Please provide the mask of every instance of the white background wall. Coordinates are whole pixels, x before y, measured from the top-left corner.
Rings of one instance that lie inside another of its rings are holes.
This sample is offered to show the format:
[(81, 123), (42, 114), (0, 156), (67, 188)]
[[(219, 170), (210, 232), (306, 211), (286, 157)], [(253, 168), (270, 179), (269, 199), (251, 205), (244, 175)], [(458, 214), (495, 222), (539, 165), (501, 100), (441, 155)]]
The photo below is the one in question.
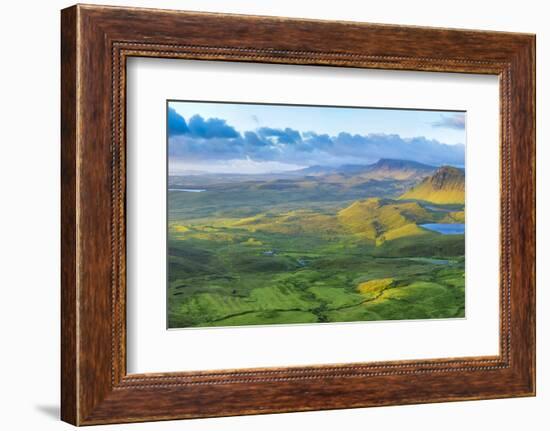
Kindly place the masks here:
[[(59, 375), (59, 97), (59, 10), (71, 4), (66, 0), (3, 2), (0, 18), (2, 57), (0, 69), (0, 197), (0, 290), (1, 350), (0, 357), (0, 428), (10, 430), (63, 430), (71, 427), (58, 421)], [(550, 169), (543, 170), (550, 162), (548, 119), (550, 115), (550, 29), (544, 0), (495, 1), (463, 0), (459, 2), (388, 0), (382, 2), (279, 0), (158, 0), (136, 0), (111, 2), (104, 0), (105, 4), (331, 19), (478, 29), (530, 32), (537, 34), (538, 235), (538, 397), (532, 398), (272, 415), (100, 427), (95, 429), (177, 430), (253, 430), (304, 429), (327, 430), (338, 429), (439, 430), (472, 430), (484, 427), (503, 431), (520, 429), (547, 430), (550, 422), (550, 337), (548, 312), (550, 297), (545, 291), (550, 275), (544, 264), (550, 260), (550, 230), (544, 220), (550, 219), (550, 194), (544, 189), (550, 182)]]

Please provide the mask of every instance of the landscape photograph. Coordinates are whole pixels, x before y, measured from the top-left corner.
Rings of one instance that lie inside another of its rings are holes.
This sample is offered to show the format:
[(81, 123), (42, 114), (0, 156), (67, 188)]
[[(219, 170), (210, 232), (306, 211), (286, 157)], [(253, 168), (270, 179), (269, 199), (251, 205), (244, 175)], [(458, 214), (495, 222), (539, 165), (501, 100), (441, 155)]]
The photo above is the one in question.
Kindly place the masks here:
[(466, 113), (462, 111), (185, 101), (167, 101), (167, 325), (168, 329), (262, 325), (319, 324), (354, 322), (465, 318), (465, 169)]

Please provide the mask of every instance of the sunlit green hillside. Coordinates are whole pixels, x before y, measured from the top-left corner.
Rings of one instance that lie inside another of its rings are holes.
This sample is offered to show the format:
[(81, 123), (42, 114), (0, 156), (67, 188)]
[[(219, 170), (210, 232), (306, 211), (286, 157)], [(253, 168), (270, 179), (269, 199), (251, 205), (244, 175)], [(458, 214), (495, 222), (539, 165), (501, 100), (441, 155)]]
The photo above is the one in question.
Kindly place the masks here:
[(402, 195), (400, 199), (412, 199), (441, 204), (464, 204), (465, 198), (465, 178), (463, 170), (456, 168), (446, 166), (441, 168), (432, 176), (426, 178), (419, 184)]

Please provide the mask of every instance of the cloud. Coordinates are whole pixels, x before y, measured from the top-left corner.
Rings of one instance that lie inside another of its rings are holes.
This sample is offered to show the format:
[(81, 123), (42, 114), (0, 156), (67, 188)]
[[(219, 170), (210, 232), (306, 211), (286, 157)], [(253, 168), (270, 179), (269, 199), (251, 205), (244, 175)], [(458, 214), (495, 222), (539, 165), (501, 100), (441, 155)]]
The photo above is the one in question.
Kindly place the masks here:
[[(171, 163), (177, 160), (199, 165), (210, 164), (217, 167), (230, 160), (236, 168), (240, 165), (234, 161), (245, 160), (248, 167), (253, 163), (260, 163), (267, 167), (282, 166), (281, 164), (305, 166), (314, 165), (364, 164), (373, 163), (382, 158), (392, 158), (412, 160), (436, 166), (446, 164), (464, 166), (464, 145), (448, 145), (423, 137), (403, 138), (396, 134), (375, 134), (361, 135), (342, 132), (335, 136), (324, 134), (318, 134), (313, 131), (302, 132), (289, 128), (277, 128), (261, 127), (255, 130), (248, 130), (241, 133), (236, 130), (223, 119), (215, 118), (205, 119), (196, 114), (186, 122), (182, 117), (174, 117), (181, 132), (169, 134), (169, 154)], [(186, 132), (183, 127), (184, 123), (188, 127)], [(169, 123), (169, 130), (173, 129)]]
[(206, 139), (219, 138), (236, 138), (241, 135), (231, 126), (229, 126), (225, 120), (217, 118), (210, 118), (206, 120), (201, 115), (194, 115), (187, 121), (171, 107), (168, 111), (168, 133), (169, 137), (181, 135), (188, 135), (195, 138), (202, 138)]
[(196, 137), (208, 139), (215, 138), (234, 138), (239, 137), (239, 133), (232, 127), (227, 124), (225, 120), (217, 118), (210, 118), (205, 121), (201, 115), (195, 115), (189, 119), (188, 125), (190, 132), (190, 134)]
[(286, 144), (290, 144), (295, 143), (301, 140), (301, 136), (299, 132), (293, 129), (288, 128), (282, 129), (278, 129), (266, 127), (262, 127), (257, 130), (259, 135), (263, 138), (276, 138), (276, 143)]
[(176, 112), (173, 108), (168, 108), (168, 132), (169, 136), (179, 135), (184, 134), (190, 132), (186, 122), (184, 118)]
[(440, 120), (432, 123), (432, 126), (438, 128), (447, 128), (459, 130), (465, 130), (465, 113), (458, 113), (460, 114), (455, 114), (451, 116), (446, 115), (442, 115)]

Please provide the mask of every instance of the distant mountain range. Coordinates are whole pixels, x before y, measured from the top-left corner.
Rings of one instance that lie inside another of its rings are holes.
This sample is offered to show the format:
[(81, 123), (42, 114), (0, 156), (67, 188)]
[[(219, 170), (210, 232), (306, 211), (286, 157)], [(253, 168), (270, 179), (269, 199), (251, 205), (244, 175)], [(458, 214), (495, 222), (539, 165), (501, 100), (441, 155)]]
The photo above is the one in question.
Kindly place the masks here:
[(464, 170), (458, 168), (447, 166), (442, 166), (434, 174), (426, 178), (401, 196), (400, 199), (406, 199), (426, 201), (441, 204), (464, 204), (465, 198), (465, 175)]
[(406, 180), (417, 178), (422, 178), (432, 174), (437, 168), (432, 166), (409, 160), (389, 159), (381, 159), (377, 162), (369, 165), (358, 165), (354, 164), (342, 165), (337, 167), (317, 166), (313, 166), (292, 172), (296, 175), (317, 176), (337, 175), (352, 176), (359, 176), (363, 179), (383, 179)]
[(246, 191), (260, 190), (297, 193), (301, 191), (308, 191), (309, 200), (314, 192), (326, 197), (330, 194), (338, 199), (349, 200), (377, 196), (431, 202), (437, 204), (464, 204), (464, 170), (450, 166), (436, 167), (410, 160), (388, 159), (381, 159), (377, 162), (369, 165), (350, 164), (338, 166), (312, 166), (302, 169), (279, 173), (249, 174), (213, 174), (174, 176), (169, 177), (169, 187), (185, 189), (232, 190)]

